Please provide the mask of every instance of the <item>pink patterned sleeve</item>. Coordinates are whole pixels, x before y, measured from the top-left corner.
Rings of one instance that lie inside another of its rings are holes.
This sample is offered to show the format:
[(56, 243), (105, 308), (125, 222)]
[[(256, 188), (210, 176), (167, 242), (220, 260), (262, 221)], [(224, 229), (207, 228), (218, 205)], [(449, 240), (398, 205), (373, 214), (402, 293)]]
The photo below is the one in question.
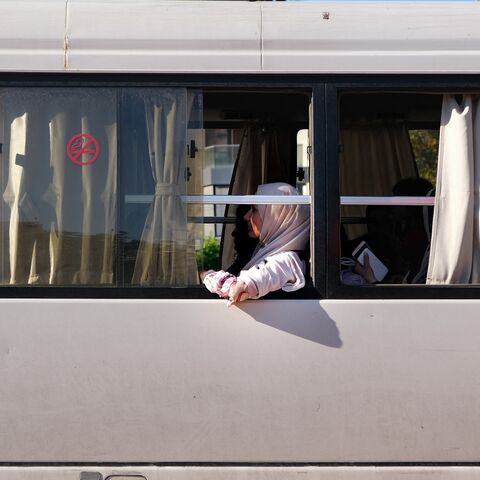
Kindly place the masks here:
[(204, 277), (203, 282), (206, 287), (209, 291), (218, 295), (222, 298), (228, 298), (230, 288), (237, 282), (237, 277), (229, 273), (222, 270), (216, 271), (210, 270)]

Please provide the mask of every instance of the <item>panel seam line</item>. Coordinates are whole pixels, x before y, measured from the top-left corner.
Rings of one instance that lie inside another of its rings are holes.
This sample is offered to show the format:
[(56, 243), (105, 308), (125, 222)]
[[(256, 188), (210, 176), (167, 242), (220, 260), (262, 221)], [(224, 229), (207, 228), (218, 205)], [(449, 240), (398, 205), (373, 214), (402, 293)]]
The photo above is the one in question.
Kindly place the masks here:
[(263, 21), (264, 21), (263, 14), (263, 8), (264, 8), (262, 3), (260, 3), (260, 70), (263, 71)]
[(69, 15), (69, 0), (66, 0), (65, 4), (64, 29), (64, 69), (68, 71), (68, 63), (69, 43), (68, 31)]

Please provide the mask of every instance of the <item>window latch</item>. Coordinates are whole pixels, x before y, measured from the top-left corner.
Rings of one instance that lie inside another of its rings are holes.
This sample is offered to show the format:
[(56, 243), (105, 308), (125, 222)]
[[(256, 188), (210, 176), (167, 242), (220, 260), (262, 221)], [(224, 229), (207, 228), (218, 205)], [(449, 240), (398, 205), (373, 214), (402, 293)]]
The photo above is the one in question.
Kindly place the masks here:
[(187, 182), (189, 181), (191, 176), (192, 176), (192, 174), (188, 166), (185, 170), (184, 174), (184, 178)]
[(195, 155), (198, 150), (198, 149), (196, 146), (195, 140), (191, 140), (189, 146), (187, 143), (187, 154), (190, 156), (188, 157), (194, 159), (196, 155)]
[(305, 178), (305, 171), (303, 167), (298, 168), (298, 169), (296, 174), (298, 181), (302, 182)]

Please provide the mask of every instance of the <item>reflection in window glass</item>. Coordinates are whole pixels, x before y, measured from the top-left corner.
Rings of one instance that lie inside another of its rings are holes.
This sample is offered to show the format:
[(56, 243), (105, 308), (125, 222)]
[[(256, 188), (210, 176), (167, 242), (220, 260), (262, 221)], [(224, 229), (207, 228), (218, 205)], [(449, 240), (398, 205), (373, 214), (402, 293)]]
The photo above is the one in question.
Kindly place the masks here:
[(1, 271), (3, 284), (72, 285), (108, 285), (114, 282), (114, 252), (116, 209), (117, 142), (116, 93), (106, 89), (57, 90), (17, 88), (1, 91), (1, 101), (3, 125), (2, 172), (1, 185), (4, 199), (1, 205), (2, 228)]
[[(1, 121), (2, 165), (0, 181), (3, 194), (0, 210), (0, 282), (5, 285), (112, 285), (182, 286), (198, 284), (198, 274), (195, 256), (196, 230), (187, 223), (187, 209), (181, 197), (187, 193), (200, 193), (201, 180), (187, 150), (187, 131), (193, 135), (201, 126), (201, 100), (183, 89), (105, 89), (101, 88), (55, 89), (11, 88), (0, 92)], [(117, 173), (117, 143), (122, 157), (121, 171)], [(120, 104), (121, 130), (117, 123), (117, 111)]]

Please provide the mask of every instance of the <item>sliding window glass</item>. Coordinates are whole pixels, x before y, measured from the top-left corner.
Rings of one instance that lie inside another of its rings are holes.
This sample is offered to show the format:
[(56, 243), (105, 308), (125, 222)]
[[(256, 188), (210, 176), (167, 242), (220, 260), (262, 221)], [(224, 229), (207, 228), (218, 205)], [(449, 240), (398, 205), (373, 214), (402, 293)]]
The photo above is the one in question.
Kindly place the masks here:
[(200, 157), (200, 147), (195, 141), (196, 132), (201, 129), (201, 103), (199, 96), (182, 88), (172, 89), (130, 89), (122, 92), (121, 156), (122, 160), (121, 190), (122, 208), (120, 235), (121, 257), (119, 279), (124, 285), (149, 286), (171, 286), (182, 287), (199, 284), (199, 279), (195, 251), (198, 228), (188, 222), (188, 215), (193, 206), (187, 206), (183, 199), (186, 194), (200, 194), (198, 186), (201, 182), (201, 161), (192, 162)]
[(0, 91), (1, 143), (1, 256), (0, 260), (1, 284), (6, 285), (108, 286), (139, 285), (184, 286), (198, 284), (198, 271), (195, 258), (195, 230), (187, 224), (187, 208), (181, 197), (189, 192), (190, 176), (187, 132), (194, 134), (198, 125), (200, 102), (196, 96), (185, 89), (45, 88), (7, 88)]
[(112, 285), (114, 281), (114, 256), (117, 202), (117, 97), (114, 91), (106, 89), (60, 89), (12, 88), (2, 90), (0, 94), (2, 148), (1, 155), (1, 189), (3, 194), (1, 204), (1, 283), (17, 285)]

